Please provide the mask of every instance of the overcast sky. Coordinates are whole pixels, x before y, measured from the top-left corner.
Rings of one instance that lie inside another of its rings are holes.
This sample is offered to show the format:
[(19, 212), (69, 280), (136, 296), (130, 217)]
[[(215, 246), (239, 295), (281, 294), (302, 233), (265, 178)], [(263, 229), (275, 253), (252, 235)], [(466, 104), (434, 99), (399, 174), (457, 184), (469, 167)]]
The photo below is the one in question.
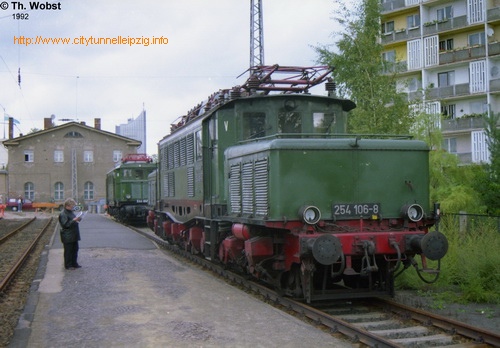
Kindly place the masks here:
[[(169, 133), (170, 123), (217, 90), (242, 84), (248, 75), (236, 79), (249, 67), (250, 43), (250, 0), (143, 0), (61, 0), (54, 10), (30, 10), (30, 1), (13, 2), (0, 0), (0, 114), (4, 112), (20, 122), (15, 131), (15, 137), (34, 128), (43, 129), (43, 118), (55, 115), (56, 126), (65, 123), (61, 119), (79, 120), (93, 126), (95, 118), (101, 118), (103, 130), (114, 132), (116, 126), (138, 116), (144, 107), (147, 113), (147, 153), (156, 154), (158, 141)], [(265, 64), (313, 66), (318, 58), (312, 46), (332, 43), (332, 32), (340, 30), (332, 19), (335, 0), (263, 0)], [(45, 38), (69, 38), (72, 43), (93, 38), (149, 38), (150, 44), (129, 45), (41, 44), (26, 45), (28, 37), (34, 40), (37, 36)], [(152, 44), (152, 38), (168, 38), (168, 44)], [(14, 19), (16, 12), (21, 17), (28, 15), (28, 19)], [(4, 124), (1, 125), (0, 138), (4, 136)], [(18, 71), (20, 67), (21, 83), (18, 87)], [(17, 3), (24, 5), (24, 11)]]

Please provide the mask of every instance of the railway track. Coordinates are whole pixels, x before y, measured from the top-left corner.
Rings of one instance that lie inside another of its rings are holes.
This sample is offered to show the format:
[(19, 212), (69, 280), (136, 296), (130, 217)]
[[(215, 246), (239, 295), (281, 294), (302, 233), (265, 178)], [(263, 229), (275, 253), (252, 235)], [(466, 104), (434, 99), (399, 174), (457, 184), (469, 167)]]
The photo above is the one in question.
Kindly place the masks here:
[(489, 331), (450, 319), (422, 310), (403, 305), (391, 300), (378, 298), (348, 301), (337, 301), (321, 302), (310, 305), (281, 296), (271, 289), (251, 281), (240, 275), (233, 273), (164, 241), (146, 229), (140, 229), (132, 227), (132, 229), (152, 240), (163, 247), (231, 281), (238, 286), (248, 289), (261, 296), (268, 302), (288, 312), (292, 312), (301, 317), (307, 318), (314, 323), (328, 329), (333, 333), (340, 333), (353, 343), (374, 347), (446, 347), (450, 348), (467, 347), (500, 347), (500, 334)]
[(17, 222), (3, 225), (2, 232), (0, 235), (0, 292), (4, 292), (11, 281), (15, 276), (29, 256), (31, 252), (35, 247), (40, 239), (51, 224), (53, 218), (46, 220), (37, 220), (36, 217), (26, 222)]

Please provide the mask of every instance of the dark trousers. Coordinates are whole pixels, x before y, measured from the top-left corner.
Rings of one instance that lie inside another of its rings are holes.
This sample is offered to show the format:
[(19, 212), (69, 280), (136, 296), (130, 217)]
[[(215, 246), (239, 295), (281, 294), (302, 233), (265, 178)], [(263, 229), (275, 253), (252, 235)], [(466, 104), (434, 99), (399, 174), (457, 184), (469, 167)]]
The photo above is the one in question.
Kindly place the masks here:
[(64, 264), (65, 268), (75, 267), (78, 265), (77, 261), (79, 246), (78, 242), (72, 242), (70, 243), (64, 243)]

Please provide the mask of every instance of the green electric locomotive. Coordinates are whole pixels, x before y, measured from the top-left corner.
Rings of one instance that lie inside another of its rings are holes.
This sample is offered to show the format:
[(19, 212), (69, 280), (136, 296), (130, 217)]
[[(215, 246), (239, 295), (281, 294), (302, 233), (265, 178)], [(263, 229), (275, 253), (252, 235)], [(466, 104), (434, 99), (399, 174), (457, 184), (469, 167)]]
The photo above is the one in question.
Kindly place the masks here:
[(112, 170), (107, 173), (106, 182), (107, 212), (116, 219), (121, 222), (128, 223), (145, 223), (148, 210), (148, 200), (149, 196), (148, 181), (148, 175), (156, 169), (156, 163), (152, 163), (152, 159), (148, 156), (144, 154), (130, 154), (122, 159), (121, 163)]
[[(358, 297), (393, 293), (395, 275), (410, 265), (416, 265), (417, 271), (431, 277), (430, 282), (436, 279), (440, 269), (430, 269), (426, 260), (440, 260), (447, 252), (447, 240), (439, 231), (428, 231), (439, 220), (439, 205), (430, 203), (428, 149), (425, 143), (404, 137), (380, 137), (346, 134), (347, 113), (356, 106), (353, 102), (335, 97), (333, 82), (327, 78), (332, 71), (327, 67), (294, 67), (264, 66), (258, 68), (244, 85), (214, 94), (172, 125), (171, 133), (159, 141), (159, 163), (156, 175), (155, 206), (148, 216), (148, 225), (161, 237), (212, 260), (240, 270), (280, 288), (283, 293), (310, 301), (321, 299)], [(326, 81), (328, 95), (322, 96), (309, 94), (309, 88)]]

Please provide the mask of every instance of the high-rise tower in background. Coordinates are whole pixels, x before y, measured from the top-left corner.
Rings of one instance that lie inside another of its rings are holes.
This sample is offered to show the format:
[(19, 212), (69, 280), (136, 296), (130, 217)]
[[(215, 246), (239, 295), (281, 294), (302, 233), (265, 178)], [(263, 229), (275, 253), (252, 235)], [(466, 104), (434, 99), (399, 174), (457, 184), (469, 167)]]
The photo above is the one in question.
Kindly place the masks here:
[(133, 119), (133, 118), (128, 119), (127, 123), (115, 126), (115, 133), (119, 135), (141, 141), (142, 145), (137, 149), (137, 153), (147, 153), (146, 144), (146, 112), (144, 108), (137, 118)]

